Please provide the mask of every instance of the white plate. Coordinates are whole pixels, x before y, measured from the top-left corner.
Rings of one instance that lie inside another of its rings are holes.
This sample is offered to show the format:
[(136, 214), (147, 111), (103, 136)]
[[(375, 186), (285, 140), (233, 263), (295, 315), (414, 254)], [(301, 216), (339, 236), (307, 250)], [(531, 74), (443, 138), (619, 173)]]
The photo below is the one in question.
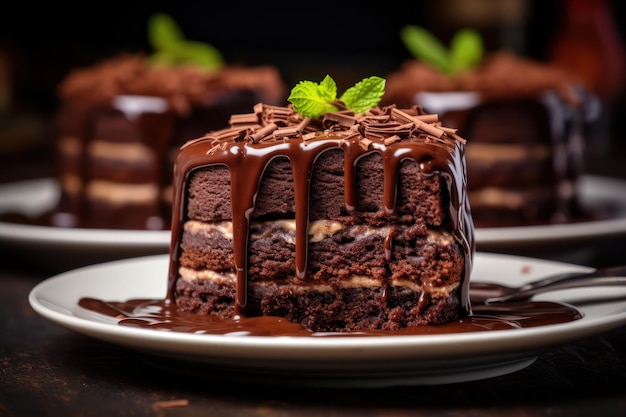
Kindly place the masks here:
[(615, 178), (586, 175), (579, 180), (579, 190), (581, 202), (584, 206), (591, 209), (595, 207), (604, 208), (611, 206), (616, 212), (614, 218), (610, 219), (575, 223), (531, 226), (480, 228), (476, 228), (476, 240), (482, 247), (512, 244), (521, 245), (527, 244), (558, 243), (563, 241), (580, 240), (587, 241), (591, 238), (601, 238), (626, 234), (626, 181)]
[[(171, 233), (167, 231), (97, 229), (67, 228), (0, 222), (0, 242), (18, 248), (28, 250), (29, 254), (46, 263), (63, 269), (116, 259), (163, 253), (168, 253)], [(8, 184), (0, 186), (0, 213), (15, 212), (31, 216), (36, 216), (54, 208), (58, 201), (60, 192), (57, 182), (52, 177)]]
[[(609, 237), (626, 236), (626, 181), (605, 177), (583, 176), (580, 183), (581, 200), (587, 206), (611, 204), (619, 211), (614, 219), (558, 225), (486, 228), (476, 228), (477, 250), (482, 251), (513, 253), (579, 263), (587, 263), (577, 251), (583, 246), (587, 251), (591, 242)], [(168, 252), (170, 243), (170, 231), (91, 229), (69, 229), (0, 222), (0, 242), (30, 250), (33, 256), (44, 257), (46, 262), (59, 263), (65, 268), (82, 266), (97, 262)], [(31, 215), (37, 215), (54, 207), (59, 197), (59, 189), (54, 179), (39, 179), (0, 186), (0, 212), (16, 211)]]
[[(238, 382), (254, 382), (309, 386), (354, 387), (376, 387), (407, 384), (438, 384), (482, 379), (514, 372), (529, 365), (543, 352), (561, 345), (626, 325), (626, 288), (612, 287), (558, 291), (535, 298), (572, 303), (585, 315), (582, 319), (567, 323), (510, 330), (438, 335), (363, 337), (279, 337), (191, 334), (121, 326), (113, 319), (77, 308), (79, 298), (90, 297), (110, 301), (123, 301), (135, 298), (163, 299), (166, 290), (168, 258), (166, 254), (117, 261), (82, 268), (60, 274), (39, 283), (29, 294), (30, 305), (40, 315), (60, 325), (88, 336), (138, 351), (144, 359), (156, 366)], [(476, 280), (516, 284), (548, 274), (570, 270), (590, 270), (585, 267), (536, 259), (497, 254), (477, 253), (472, 279)]]

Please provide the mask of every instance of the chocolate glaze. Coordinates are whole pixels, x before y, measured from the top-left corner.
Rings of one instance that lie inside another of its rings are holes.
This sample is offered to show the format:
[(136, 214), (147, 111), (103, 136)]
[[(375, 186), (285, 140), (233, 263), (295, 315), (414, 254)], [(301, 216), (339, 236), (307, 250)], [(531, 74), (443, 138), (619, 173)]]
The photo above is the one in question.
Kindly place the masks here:
[(237, 281), (236, 314), (245, 315), (247, 287), (247, 251), (250, 223), (259, 182), (250, 179), (261, 178), (270, 161), (277, 157), (287, 157), (291, 162), (293, 173), (296, 210), (296, 272), (301, 279), (306, 275), (307, 266), (309, 187), (314, 162), (322, 152), (340, 147), (344, 152), (345, 207), (348, 212), (354, 211), (356, 206), (356, 165), (359, 158), (374, 152), (380, 153), (383, 161), (384, 179), (383, 202), (386, 215), (394, 215), (395, 208), (397, 172), (403, 159), (412, 159), (419, 163), (421, 171), (426, 174), (440, 173), (445, 179), (450, 197), (449, 211), (454, 231), (453, 235), (466, 254), (465, 273), (461, 283), (460, 304), (466, 315), (470, 309), (468, 287), (474, 249), (474, 230), (465, 188), (464, 140), (456, 135), (453, 130), (442, 128), (435, 115), (427, 114), (418, 106), (399, 111), (396, 106), (376, 107), (361, 116), (349, 111), (327, 113), (320, 119), (305, 119), (290, 106), (281, 107), (258, 103), (252, 114), (232, 116), (230, 128), (214, 132), (185, 144), (178, 154), (174, 170), (174, 198), (172, 214), (172, 235), (167, 299), (174, 302), (182, 226), (186, 219), (186, 194), (185, 185), (192, 170), (212, 165), (224, 165), (229, 168), (231, 177), (231, 191), (234, 257)]
[(84, 309), (117, 319), (119, 325), (124, 326), (185, 333), (220, 335), (234, 334), (249, 336), (295, 336), (308, 337), (335, 336), (348, 337), (371, 336), (396, 336), (463, 333), (472, 332), (520, 329), (574, 321), (582, 318), (582, 314), (572, 306), (554, 302), (537, 302), (531, 301), (504, 303), (493, 305), (485, 305), (481, 296), (484, 292), (491, 294), (498, 294), (498, 284), (477, 282), (477, 292), (470, 291), (473, 312), (469, 315), (442, 325), (412, 326), (392, 331), (374, 330), (334, 333), (312, 332), (283, 318), (271, 316), (228, 319), (180, 311), (169, 299), (133, 299), (122, 302), (116, 301), (107, 301), (91, 298), (82, 298), (79, 302), (78, 309)]

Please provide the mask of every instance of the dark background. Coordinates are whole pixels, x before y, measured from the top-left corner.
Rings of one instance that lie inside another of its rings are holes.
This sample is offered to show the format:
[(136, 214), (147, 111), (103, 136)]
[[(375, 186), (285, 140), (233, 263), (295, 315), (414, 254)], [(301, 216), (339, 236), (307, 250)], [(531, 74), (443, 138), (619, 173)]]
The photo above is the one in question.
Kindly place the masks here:
[[(488, 15), (494, 3), (511, 4), (514, 11), (499, 17), (486, 17), (478, 24), (457, 8), (454, 0), (398, 2), (382, 1), (369, 6), (357, 1), (316, 1), (288, 3), (233, 1), (180, 1), (122, 2), (86, 2), (70, 6), (65, 2), (47, 2), (36, 6), (28, 1), (13, 4), (12, 11), (2, 13), (0, 24), (0, 51), (8, 61), (10, 81), (10, 107), (1, 110), (17, 113), (33, 113), (46, 124), (55, 110), (55, 87), (71, 68), (86, 66), (118, 52), (150, 51), (146, 34), (146, 21), (153, 12), (168, 12), (179, 24), (187, 38), (210, 43), (220, 50), (228, 62), (249, 65), (276, 65), (289, 88), (302, 79), (319, 81), (328, 73), (337, 81), (339, 90), (343, 90), (362, 78), (371, 75), (384, 76), (410, 57), (399, 38), (400, 28), (407, 24), (424, 25), (446, 42), (455, 30), (472, 25), (483, 34), (487, 49), (509, 48), (529, 57), (541, 60), (549, 60), (551, 42), (562, 32), (565, 13), (575, 0), (475, 0), (463, 2)], [(606, 143), (599, 145), (606, 150), (612, 147), (621, 151), (625, 149), (617, 124), (625, 116), (624, 91), (616, 92), (607, 104)], [(612, 18), (621, 45), (625, 40), (626, 2), (605, 0), (582, 0), (602, 3)]]

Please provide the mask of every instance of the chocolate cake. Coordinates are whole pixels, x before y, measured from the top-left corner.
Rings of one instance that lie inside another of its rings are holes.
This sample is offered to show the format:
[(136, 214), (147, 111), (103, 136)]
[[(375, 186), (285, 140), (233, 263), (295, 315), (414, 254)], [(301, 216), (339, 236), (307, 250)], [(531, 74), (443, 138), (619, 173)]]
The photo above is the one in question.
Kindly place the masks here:
[(271, 66), (244, 67), (220, 63), (212, 67), (202, 66), (195, 62), (182, 62), (175, 65), (156, 62), (155, 56), (142, 53), (120, 53), (88, 67), (72, 70), (58, 86), (59, 107), (57, 121), (58, 177), (61, 193), (61, 200), (52, 218), (54, 226), (124, 229), (166, 229), (170, 227), (172, 170), (175, 152), (187, 140), (226, 126), (232, 113), (245, 111), (259, 101), (275, 104), (284, 104), (287, 91), (277, 69)]
[(186, 143), (178, 154), (175, 167), (174, 197), (168, 298), (184, 311), (227, 318), (267, 316), (281, 316), (312, 331), (339, 332), (377, 329), (390, 330), (429, 324), (441, 324), (469, 314), (468, 288), (474, 250), (474, 230), (465, 187), (464, 140), (439, 122), (436, 115), (425, 113), (419, 105), (401, 109), (393, 105), (357, 111), (346, 109), (342, 101), (335, 101), (336, 108), (328, 108), (318, 117), (303, 116), (292, 103), (284, 107), (258, 103), (250, 113), (232, 115), (230, 126)]
[(476, 67), (450, 74), (420, 59), (407, 59), (397, 71), (387, 75), (387, 88), (381, 104), (394, 103), (404, 106), (420, 103), (427, 111), (437, 113), (445, 125), (458, 129), (458, 133), (469, 141), (466, 150), (469, 196), (476, 226), (513, 226), (570, 222), (582, 215), (577, 193), (577, 180), (583, 169), (583, 156), (584, 92), (570, 74), (557, 67), (503, 50), (486, 54)]

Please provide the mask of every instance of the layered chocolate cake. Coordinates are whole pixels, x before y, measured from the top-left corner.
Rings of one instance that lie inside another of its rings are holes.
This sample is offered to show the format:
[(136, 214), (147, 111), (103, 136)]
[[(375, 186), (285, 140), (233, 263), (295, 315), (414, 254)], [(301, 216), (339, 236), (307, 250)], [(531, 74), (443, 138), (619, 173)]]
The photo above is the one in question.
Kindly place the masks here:
[[(446, 323), (470, 313), (468, 290), (474, 250), (474, 231), (466, 190), (464, 140), (417, 105), (402, 110), (394, 105), (379, 108), (377, 100), (355, 99), (359, 92), (371, 89), (373, 83), (384, 88), (384, 79), (373, 77), (355, 85), (336, 101), (333, 87), (317, 97), (331, 103), (313, 116), (308, 116), (295, 88), (286, 107), (259, 103), (248, 113), (231, 115), (230, 126), (186, 143), (177, 155), (174, 180), (174, 197), (168, 298), (184, 311), (227, 318), (267, 316), (283, 317), (312, 331), (340, 332), (370, 329), (393, 330), (411, 326)], [(335, 86), (329, 76), (321, 84)], [(355, 110), (354, 102), (369, 103)]]
[[(284, 105), (287, 91), (277, 69), (271, 66), (244, 67), (224, 64), (220, 61), (211, 66), (189, 61), (179, 62), (161, 52), (150, 55), (141, 53), (121, 53), (90, 66), (71, 71), (58, 87), (59, 107), (57, 122), (58, 178), (61, 190), (61, 200), (52, 218), (54, 226), (126, 229), (167, 229), (170, 225), (171, 201), (171, 175), (175, 153), (184, 141), (227, 126), (231, 113), (244, 112), (259, 101)], [(175, 52), (184, 50), (183, 41), (178, 36)]]
[(583, 154), (584, 92), (567, 72), (549, 64), (522, 57), (510, 51), (498, 51), (485, 54), (476, 66), (452, 73), (443, 71), (425, 60), (409, 59), (395, 72), (388, 75), (387, 89), (381, 103), (395, 103), (404, 106), (420, 103), (427, 111), (437, 113), (445, 125), (458, 129), (458, 133), (469, 141), (466, 150), (469, 196), (476, 226), (502, 226), (559, 223), (573, 221), (581, 215), (577, 191), (577, 180), (583, 169), (584, 161)]

